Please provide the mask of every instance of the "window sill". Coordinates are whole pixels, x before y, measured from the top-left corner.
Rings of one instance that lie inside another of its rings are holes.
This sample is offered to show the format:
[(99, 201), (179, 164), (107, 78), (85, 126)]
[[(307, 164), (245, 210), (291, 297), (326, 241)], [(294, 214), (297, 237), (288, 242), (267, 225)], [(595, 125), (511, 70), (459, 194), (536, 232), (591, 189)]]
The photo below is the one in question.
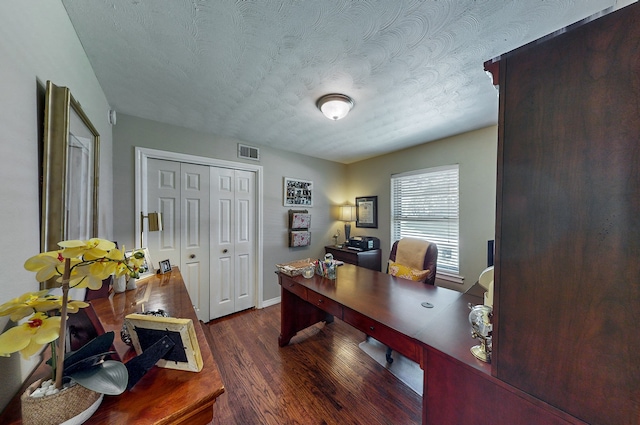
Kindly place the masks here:
[(464, 277), (456, 274), (444, 272), (438, 272), (437, 270), (436, 275), (436, 279), (448, 282), (449, 283), (453, 283), (461, 285), (465, 284), (464, 283)]

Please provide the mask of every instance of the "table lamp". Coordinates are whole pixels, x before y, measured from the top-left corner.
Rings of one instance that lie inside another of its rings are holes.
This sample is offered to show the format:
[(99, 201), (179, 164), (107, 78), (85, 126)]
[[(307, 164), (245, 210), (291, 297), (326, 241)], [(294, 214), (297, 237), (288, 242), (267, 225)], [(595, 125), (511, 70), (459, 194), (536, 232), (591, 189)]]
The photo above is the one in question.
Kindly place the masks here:
[(340, 220), (345, 222), (345, 236), (347, 242), (350, 238), (351, 222), (355, 220), (356, 212), (354, 206), (348, 205), (344, 205), (340, 207)]

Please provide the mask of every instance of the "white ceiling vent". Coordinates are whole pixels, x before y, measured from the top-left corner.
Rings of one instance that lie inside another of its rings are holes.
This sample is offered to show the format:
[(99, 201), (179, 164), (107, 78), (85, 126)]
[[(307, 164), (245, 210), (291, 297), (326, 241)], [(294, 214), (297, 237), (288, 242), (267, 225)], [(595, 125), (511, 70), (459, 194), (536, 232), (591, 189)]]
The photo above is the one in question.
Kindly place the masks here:
[(254, 147), (249, 146), (240, 144), (238, 144), (238, 157), (240, 158), (252, 160), (259, 161), (259, 149)]

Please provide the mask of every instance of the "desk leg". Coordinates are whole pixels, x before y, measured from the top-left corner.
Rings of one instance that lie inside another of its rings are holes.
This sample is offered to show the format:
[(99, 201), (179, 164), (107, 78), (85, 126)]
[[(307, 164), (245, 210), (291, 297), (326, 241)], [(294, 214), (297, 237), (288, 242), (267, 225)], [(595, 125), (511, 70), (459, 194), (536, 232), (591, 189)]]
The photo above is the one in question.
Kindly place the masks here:
[(280, 347), (288, 345), (292, 337), (299, 331), (319, 322), (324, 321), (328, 323), (332, 323), (334, 319), (333, 315), (329, 314), (304, 300), (282, 287), (281, 292), (281, 332), (278, 341)]

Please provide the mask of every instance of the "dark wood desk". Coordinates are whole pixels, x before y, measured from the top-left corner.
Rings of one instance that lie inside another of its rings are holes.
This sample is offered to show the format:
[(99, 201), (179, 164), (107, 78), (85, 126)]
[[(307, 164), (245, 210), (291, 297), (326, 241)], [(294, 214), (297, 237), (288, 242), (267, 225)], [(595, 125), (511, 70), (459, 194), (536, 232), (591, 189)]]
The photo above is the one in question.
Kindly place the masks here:
[[(164, 309), (171, 317), (192, 318), (204, 364), (202, 371), (197, 373), (154, 367), (130, 390), (118, 396), (106, 396), (96, 413), (85, 423), (90, 424), (208, 424), (213, 418), (213, 406), (217, 397), (224, 392), (223, 382), (200, 323), (197, 318), (181, 275), (178, 269), (174, 268), (170, 273), (151, 277), (139, 282), (137, 289), (118, 294), (113, 294), (109, 297), (92, 300), (91, 302), (105, 331), (115, 331), (116, 335), (114, 344), (119, 356), (125, 361), (135, 356), (135, 350), (121, 341), (120, 332), (125, 316), (131, 313)], [(7, 407), (0, 418), (2, 424), (21, 424), (19, 394)], [(48, 372), (41, 368), (39, 373), (44, 374)], [(29, 383), (36, 378), (31, 377)]]
[[(291, 277), (279, 272), (279, 282), (282, 287), (280, 347), (286, 345), (297, 332), (319, 321), (335, 316), (420, 364), (422, 355), (419, 342), (415, 337), (432, 321), (463, 295), (459, 292), (421, 283), (393, 277), (388, 274), (346, 264), (337, 268), (337, 279), (334, 281), (317, 276), (307, 280), (301, 276)], [(432, 303), (433, 308), (426, 308), (421, 305), (422, 301)], [(467, 331), (469, 347), (474, 344)]]
[[(500, 425), (550, 424), (554, 425), (581, 424), (576, 419), (491, 376), (491, 365), (478, 360), (471, 354), (470, 348), (478, 342), (471, 338), (468, 303), (481, 304), (482, 298), (471, 293), (463, 294), (455, 291), (393, 277), (384, 273), (346, 264), (338, 268), (336, 281), (315, 276), (309, 280), (301, 276), (291, 277), (278, 272), (281, 289), (281, 332), (278, 345), (285, 347), (297, 332), (320, 321), (332, 322), (335, 316), (420, 364), (424, 371), (423, 424), (442, 425), (465, 423)], [(433, 304), (434, 308), (425, 308), (420, 304), (425, 301)]]
[(378, 271), (381, 271), (381, 249), (374, 249), (366, 251), (361, 251), (335, 246), (325, 246), (325, 253), (331, 253), (334, 257), (334, 259), (358, 266)]

